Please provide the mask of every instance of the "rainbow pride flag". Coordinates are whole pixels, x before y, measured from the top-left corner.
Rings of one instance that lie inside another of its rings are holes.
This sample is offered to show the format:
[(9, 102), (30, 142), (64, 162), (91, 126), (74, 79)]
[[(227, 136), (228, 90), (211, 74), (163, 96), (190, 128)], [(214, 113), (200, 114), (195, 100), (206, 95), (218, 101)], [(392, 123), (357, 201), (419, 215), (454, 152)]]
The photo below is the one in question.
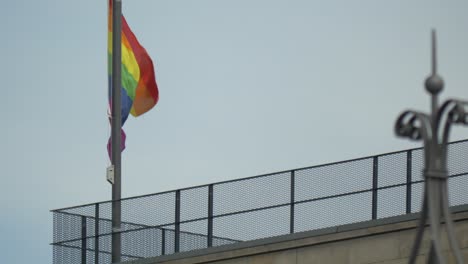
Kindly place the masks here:
[[(154, 107), (158, 101), (159, 97), (158, 89), (155, 78), (155, 73), (153, 63), (146, 50), (140, 44), (128, 25), (124, 16), (122, 14), (122, 42), (121, 53), (122, 57), (121, 72), (122, 85), (121, 92), (122, 96), (121, 103), (121, 113), (122, 117), (121, 124), (123, 126), (130, 113), (136, 117), (145, 113)], [(108, 63), (109, 97), (109, 105), (112, 105), (111, 98), (112, 76), (112, 0), (109, 0), (108, 17)], [(122, 151), (125, 147), (125, 134), (122, 130)], [(110, 139), (108, 145), (108, 152), (110, 149)]]

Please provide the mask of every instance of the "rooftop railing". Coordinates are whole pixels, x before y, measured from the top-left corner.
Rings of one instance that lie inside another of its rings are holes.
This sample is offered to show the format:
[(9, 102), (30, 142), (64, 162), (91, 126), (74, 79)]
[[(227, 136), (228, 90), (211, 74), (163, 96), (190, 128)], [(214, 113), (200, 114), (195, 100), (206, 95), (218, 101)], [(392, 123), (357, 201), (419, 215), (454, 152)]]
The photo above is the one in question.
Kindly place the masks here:
[[(423, 182), (422, 174), (423, 162), (423, 150), (418, 148), (316, 166), (308, 167), (159, 193), (121, 199), (122, 221), (121, 229), (122, 261), (132, 260), (171, 254), (306, 231), (417, 212), (421, 206)], [(111, 215), (112, 201), (107, 201), (61, 209), (53, 210), (53, 260), (55, 264), (64, 263), (111, 264), (111, 238), (112, 234)], [(452, 206), (468, 204), (468, 140), (449, 143), (449, 176), (450, 202)]]

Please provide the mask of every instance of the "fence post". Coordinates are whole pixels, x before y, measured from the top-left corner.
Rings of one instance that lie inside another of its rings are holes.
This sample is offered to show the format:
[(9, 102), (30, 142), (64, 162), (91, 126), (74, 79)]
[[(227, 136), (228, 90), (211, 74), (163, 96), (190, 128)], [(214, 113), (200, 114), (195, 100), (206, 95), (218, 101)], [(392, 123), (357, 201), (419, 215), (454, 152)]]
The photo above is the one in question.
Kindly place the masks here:
[(87, 258), (86, 260), (87, 254), (87, 232), (86, 220), (86, 216), (81, 216), (81, 262), (82, 264), (86, 264), (87, 262)]
[(180, 248), (180, 202), (181, 204), (180, 197), (180, 190), (177, 190), (175, 194), (176, 195), (175, 206), (175, 244), (174, 251), (175, 253), (179, 252)]
[(407, 180), (406, 189), (406, 212), (407, 214), (411, 213), (412, 195), (412, 150), (408, 150), (407, 153), (407, 177), (406, 182)]
[(294, 233), (294, 220), (295, 212), (294, 208), (295, 204), (295, 171), (293, 170), (291, 171), (290, 180), (290, 232), (291, 234)]
[(214, 202), (213, 197), (213, 184), (210, 184), (208, 188), (208, 230), (207, 235), (208, 233), (207, 241), (207, 245), (208, 247), (212, 247), (213, 243), (213, 206)]
[(377, 198), (378, 178), (378, 156), (374, 156), (373, 161), (373, 173), (372, 192), (372, 220), (377, 219)]
[(164, 228), (161, 228), (162, 233), (161, 244), (162, 244), (161, 247), (161, 255), (165, 255), (165, 251), (166, 237), (166, 232)]
[(99, 216), (99, 203), (96, 203), (95, 206), (95, 239), (94, 243), (95, 249), (95, 254), (94, 256), (95, 260), (94, 262), (95, 264), (99, 264)]

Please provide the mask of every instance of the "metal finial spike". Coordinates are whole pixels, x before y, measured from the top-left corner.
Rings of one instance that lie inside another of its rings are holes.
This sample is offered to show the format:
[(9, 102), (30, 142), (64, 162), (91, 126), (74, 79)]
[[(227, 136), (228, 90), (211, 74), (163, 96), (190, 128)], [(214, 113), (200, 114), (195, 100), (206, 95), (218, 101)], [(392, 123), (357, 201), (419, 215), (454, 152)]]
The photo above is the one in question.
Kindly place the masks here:
[(432, 74), (435, 75), (437, 74), (437, 55), (436, 38), (436, 33), (435, 29), (432, 29)]
[(437, 73), (437, 64), (436, 43), (436, 33), (434, 29), (432, 31), (431, 45), (432, 44), (432, 74), (427, 78), (425, 83), (426, 89), (429, 92), (433, 95), (437, 95), (443, 89), (444, 83), (442, 79)]

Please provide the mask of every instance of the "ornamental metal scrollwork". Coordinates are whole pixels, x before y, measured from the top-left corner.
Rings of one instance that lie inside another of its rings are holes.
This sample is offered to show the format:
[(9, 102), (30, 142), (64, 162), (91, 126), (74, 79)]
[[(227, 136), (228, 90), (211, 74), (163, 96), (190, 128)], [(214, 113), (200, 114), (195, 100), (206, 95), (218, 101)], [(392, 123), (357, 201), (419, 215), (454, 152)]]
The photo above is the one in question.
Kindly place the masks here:
[(454, 226), (449, 207), (447, 159), (447, 145), (451, 126), (455, 124), (468, 125), (468, 102), (455, 99), (446, 100), (439, 108), (438, 101), (438, 94), (442, 91), (444, 84), (443, 79), (437, 74), (436, 39), (435, 31), (433, 29), (432, 34), (432, 74), (426, 79), (425, 87), (431, 96), (431, 111), (429, 115), (421, 112), (409, 110), (402, 113), (398, 118), (395, 125), (395, 133), (399, 136), (418, 141), (422, 139), (424, 147), (424, 168), (423, 173), (425, 181), (421, 215), (414, 243), (409, 260), (409, 264), (414, 264), (420, 248), (425, 227), (427, 221), (429, 221), (431, 237), (431, 244), (427, 263), (445, 264), (446, 260), (443, 256), (441, 244), (441, 221), (445, 220), (448, 240), (457, 264), (464, 263), (463, 258), (455, 234)]

